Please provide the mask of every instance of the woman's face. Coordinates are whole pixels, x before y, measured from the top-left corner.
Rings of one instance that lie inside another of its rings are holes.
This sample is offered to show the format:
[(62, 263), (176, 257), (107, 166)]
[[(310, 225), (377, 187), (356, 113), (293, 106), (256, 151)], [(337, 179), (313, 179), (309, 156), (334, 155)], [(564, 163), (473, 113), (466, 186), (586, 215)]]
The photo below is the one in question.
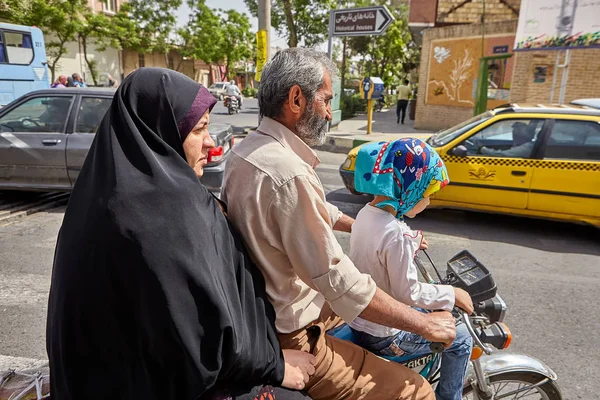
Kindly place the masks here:
[(209, 149), (214, 148), (215, 144), (208, 132), (209, 118), (209, 111), (206, 111), (185, 139), (183, 143), (183, 147), (187, 162), (199, 178), (203, 175), (203, 169), (208, 161), (208, 155)]

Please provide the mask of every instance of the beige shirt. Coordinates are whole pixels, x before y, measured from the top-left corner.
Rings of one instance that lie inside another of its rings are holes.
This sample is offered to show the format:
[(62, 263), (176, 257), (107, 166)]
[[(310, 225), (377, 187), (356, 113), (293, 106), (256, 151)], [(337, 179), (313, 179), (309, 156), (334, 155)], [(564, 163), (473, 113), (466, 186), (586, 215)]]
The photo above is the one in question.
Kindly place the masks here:
[(409, 100), (410, 96), (412, 91), (411, 90), (408, 86), (404, 85), (400, 85), (397, 89), (397, 99), (400, 100)]
[(276, 328), (281, 333), (289, 333), (304, 327), (318, 318), (325, 301), (329, 302), (334, 312), (347, 321), (352, 321), (364, 310), (374, 296), (376, 286), (369, 275), (360, 273), (345, 254), (334, 236), (332, 227), (341, 217), (342, 213), (325, 199), (325, 192), (314, 168), (318, 165), (319, 160), (316, 154), (292, 132), (277, 121), (264, 117), (258, 129), (236, 146), (228, 158), (222, 196), (228, 207), (228, 216), (236, 227), (241, 232), (250, 251), (265, 277), (267, 294), (276, 311)]

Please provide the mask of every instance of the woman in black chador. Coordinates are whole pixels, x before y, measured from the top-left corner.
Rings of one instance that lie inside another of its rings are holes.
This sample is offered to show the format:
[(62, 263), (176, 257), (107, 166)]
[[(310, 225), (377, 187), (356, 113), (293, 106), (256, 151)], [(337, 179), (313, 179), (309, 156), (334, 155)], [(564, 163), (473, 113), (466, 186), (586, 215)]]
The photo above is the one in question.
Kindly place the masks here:
[(216, 101), (206, 88), (177, 72), (162, 69), (144, 68), (129, 75), (120, 86), (100, 126), (69, 201), (56, 248), (48, 308), (47, 343), (51, 376), (51, 396), (53, 400), (133, 399), (266, 398), (305, 398), (300, 392), (272, 387), (301, 389), (314, 369), (314, 357), (305, 353), (282, 353), (276, 336), (273, 309), (265, 297), (264, 280), (246, 254), (239, 236), (228, 222), (219, 203), (199, 181), (210, 149), (215, 146), (208, 132), (209, 114)]

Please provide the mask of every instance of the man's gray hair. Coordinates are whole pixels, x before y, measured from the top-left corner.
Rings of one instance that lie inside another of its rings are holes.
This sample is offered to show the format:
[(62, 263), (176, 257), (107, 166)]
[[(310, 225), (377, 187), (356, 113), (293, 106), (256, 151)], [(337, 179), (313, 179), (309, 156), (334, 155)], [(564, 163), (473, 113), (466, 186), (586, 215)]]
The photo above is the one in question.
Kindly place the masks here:
[(324, 71), (328, 71), (333, 81), (337, 75), (338, 70), (334, 63), (329, 59), (326, 53), (307, 48), (289, 48), (278, 51), (271, 60), (266, 63), (262, 71), (259, 89), (257, 96), (261, 116), (275, 118), (281, 116), (284, 104), (288, 97), (289, 91), (294, 85), (299, 85), (307, 101), (311, 104), (318, 89), (323, 85)]

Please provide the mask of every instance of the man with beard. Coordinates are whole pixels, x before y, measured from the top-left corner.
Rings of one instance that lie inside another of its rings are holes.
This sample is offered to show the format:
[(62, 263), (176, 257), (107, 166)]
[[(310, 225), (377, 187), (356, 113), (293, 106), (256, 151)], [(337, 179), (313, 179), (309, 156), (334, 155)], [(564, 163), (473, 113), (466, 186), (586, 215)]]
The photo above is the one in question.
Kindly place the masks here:
[(378, 289), (369, 275), (360, 273), (345, 254), (333, 234), (333, 229), (350, 232), (354, 220), (326, 201), (324, 189), (314, 169), (319, 163), (318, 155), (309, 147), (323, 144), (327, 121), (331, 119), (332, 81), (337, 73), (336, 68), (325, 54), (308, 49), (290, 48), (279, 52), (263, 68), (258, 96), (260, 113), (263, 118), (260, 126), (232, 151), (226, 169), (223, 197), (228, 206), (228, 216), (241, 232), (251, 253), (265, 277), (267, 294), (275, 309), (277, 329), (282, 348), (299, 349), (316, 355), (316, 370), (305, 387), (313, 399), (435, 399), (428, 383), (419, 375), (399, 364), (389, 362), (370, 353), (351, 343), (326, 335), (327, 331), (359, 316), (369, 321), (419, 334), (432, 341), (451, 343), (455, 336), (454, 319), (449, 312), (420, 313), (397, 301)]

